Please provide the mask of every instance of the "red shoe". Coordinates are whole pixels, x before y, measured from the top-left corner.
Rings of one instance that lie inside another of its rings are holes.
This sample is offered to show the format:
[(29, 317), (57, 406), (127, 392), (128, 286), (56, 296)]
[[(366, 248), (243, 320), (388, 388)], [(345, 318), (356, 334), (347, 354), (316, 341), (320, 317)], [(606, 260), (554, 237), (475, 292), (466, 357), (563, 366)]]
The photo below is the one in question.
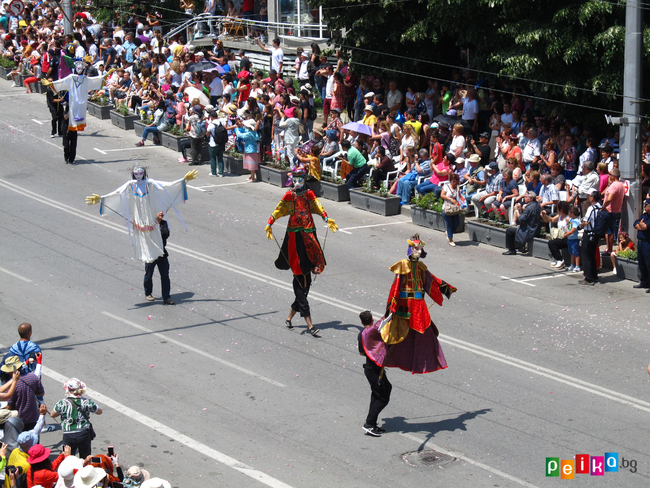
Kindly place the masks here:
[(141, 147), (144, 146), (144, 142), (142, 141), (140, 141), (135, 144), (137, 147)]

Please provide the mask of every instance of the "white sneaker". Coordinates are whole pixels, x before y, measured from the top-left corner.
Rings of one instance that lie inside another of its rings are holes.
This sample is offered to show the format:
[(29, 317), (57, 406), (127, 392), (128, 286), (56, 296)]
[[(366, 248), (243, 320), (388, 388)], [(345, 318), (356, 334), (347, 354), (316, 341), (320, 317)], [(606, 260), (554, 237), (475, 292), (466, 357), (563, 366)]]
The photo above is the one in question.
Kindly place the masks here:
[(557, 268), (559, 266), (560, 262), (561, 261), (554, 261), (551, 265), (552, 268)]
[(12, 87), (17, 87), (18, 86), (14, 81), (12, 84)]
[(58, 136), (56, 134), (52, 134), (51, 133), (50, 138), (54, 138)]
[(564, 261), (558, 261), (559, 264), (556, 266), (554, 267), (559, 270), (560, 270), (566, 267)]
[(217, 175), (213, 173), (210, 172), (208, 176), (212, 177), (216, 177)]
[(581, 271), (580, 267), (579, 266), (575, 266), (575, 267), (572, 272), (577, 273)]
[(567, 270), (568, 272), (572, 272), (575, 268), (575, 265), (571, 265)]

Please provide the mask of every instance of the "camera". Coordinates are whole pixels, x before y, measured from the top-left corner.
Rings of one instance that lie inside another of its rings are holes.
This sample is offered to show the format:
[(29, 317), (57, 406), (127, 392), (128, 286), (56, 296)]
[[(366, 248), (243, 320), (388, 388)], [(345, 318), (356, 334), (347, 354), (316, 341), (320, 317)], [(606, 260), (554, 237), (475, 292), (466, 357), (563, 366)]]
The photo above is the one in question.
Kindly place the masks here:
[(23, 471), (22, 466), (15, 466), (11, 465), (13, 466), (7, 466), (5, 470), (6, 474), (8, 475), (13, 473), (17, 475), (17, 476), (22, 475)]

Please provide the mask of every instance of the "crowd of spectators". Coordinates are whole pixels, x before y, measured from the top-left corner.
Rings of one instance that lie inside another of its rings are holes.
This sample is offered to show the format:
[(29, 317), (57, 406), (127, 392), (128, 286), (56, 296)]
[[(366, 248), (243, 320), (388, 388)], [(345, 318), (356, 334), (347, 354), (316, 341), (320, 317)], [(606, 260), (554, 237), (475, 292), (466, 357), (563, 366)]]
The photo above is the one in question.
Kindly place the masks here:
[[(403, 206), (410, 203), (414, 195), (433, 194), (451, 205), (457, 204), (453, 174), (457, 175), (460, 195), (482, 215), (517, 224), (525, 213), (527, 192), (534, 192), (541, 211), (554, 218), (562, 201), (570, 205), (559, 225), (563, 226), (574, 205), (583, 220), (588, 213), (590, 192), (599, 191), (611, 219), (605, 255), (610, 255), (617, 240), (623, 197), (618, 165), (619, 133), (614, 127), (590, 127), (562, 117), (545, 117), (538, 108), (535, 96), (518, 83), (479, 81), (471, 71), (453, 71), (450, 82), (399, 81), (375, 75), (357, 75), (338, 51), (333, 63), (315, 42), (308, 49), (298, 48), (295, 59), (287, 59), (279, 38), (266, 45), (257, 39), (258, 46), (270, 54), (270, 66), (256, 68), (245, 52), (228, 49), (218, 35), (212, 36), (211, 46), (196, 47), (179, 35), (165, 41), (158, 21), (133, 14), (124, 25), (98, 23), (89, 11), (76, 14), (72, 34), (63, 35), (63, 16), (58, 6), (43, 2), (35, 6), (28, 2), (21, 18), (6, 13), (0, 19), (0, 55), (18, 63), (11, 76), (24, 75), (28, 93), (41, 76), (53, 80), (69, 72), (69, 59), (87, 59), (89, 75), (107, 75), (105, 88), (94, 96), (125, 110), (142, 115), (148, 122), (139, 145), (143, 145), (152, 134), (156, 144), (162, 131), (188, 134), (179, 163), (202, 164), (202, 145), (209, 145), (210, 176), (223, 176), (223, 152), (233, 150), (243, 153), (244, 165), (254, 182), (260, 162), (268, 160), (294, 168), (302, 165), (312, 181), (325, 176), (344, 179), (349, 189), (365, 184), (398, 195)], [(650, 185), (650, 144), (648, 126), (643, 127), (644, 185)], [(206, 1), (206, 14), (219, 3)], [(194, 15), (192, 2), (185, 2), (189, 15)], [(290, 62), (295, 70), (295, 79), (288, 77)], [(57, 134), (53, 108), (52, 137)]]
[[(3, 357), (0, 367), (0, 403), (0, 440), (0, 479), (6, 488), (72, 488), (108, 487), (113, 488), (171, 488), (170, 482), (160, 478), (152, 477), (148, 471), (138, 466), (131, 466), (125, 473), (119, 463), (119, 458), (112, 445), (105, 452), (93, 453), (92, 444), (95, 434), (89, 414), (102, 415), (102, 409), (93, 401), (85, 397), (86, 385), (77, 378), (71, 378), (63, 384), (64, 398), (53, 397), (54, 406), (49, 415), (53, 420), (60, 416), (60, 426), (55, 422), (46, 425), (48, 409), (45, 403), (45, 390), (41, 381), (43, 355), (38, 344), (32, 341), (32, 326), (28, 322), (18, 326), (19, 339)], [(41, 433), (55, 431), (62, 431), (62, 452), (53, 460), (49, 449), (40, 442)]]

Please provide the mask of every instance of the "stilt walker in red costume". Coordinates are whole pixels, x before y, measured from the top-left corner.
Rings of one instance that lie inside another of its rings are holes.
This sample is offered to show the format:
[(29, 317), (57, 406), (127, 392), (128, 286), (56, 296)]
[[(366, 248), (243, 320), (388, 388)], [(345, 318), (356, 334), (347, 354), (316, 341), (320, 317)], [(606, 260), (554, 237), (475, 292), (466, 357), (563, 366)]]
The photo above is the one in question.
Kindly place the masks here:
[(313, 192), (306, 187), (304, 169), (293, 173), (294, 188), (286, 192), (269, 219), (266, 228), (266, 234), (269, 239), (274, 239), (271, 227), (276, 220), (289, 214), (289, 220), (284, 240), (280, 249), (280, 253), (275, 262), (276, 268), (286, 270), (291, 269), (294, 275), (293, 284), (295, 299), (284, 325), (289, 329), (294, 329), (291, 320), (297, 312), (304, 318), (312, 335), (316, 336), (319, 331), (312, 323), (308, 299), (308, 295), (311, 284), (311, 272), (317, 275), (323, 272), (326, 264), (322, 248), (318, 240), (312, 214), (320, 215), (334, 233), (338, 228), (334, 220), (328, 217), (325, 211)]
[(423, 248), (425, 244), (417, 234), (407, 241), (409, 245), (407, 253), (408, 259), (404, 259), (388, 268), (396, 275), (388, 298), (386, 316), (371, 327), (366, 327), (362, 333), (363, 348), (368, 358), (382, 368), (395, 367), (414, 373), (427, 373), (446, 368), (447, 364), (438, 340), (438, 329), (432, 321), (424, 297), (426, 293), (436, 303), (442, 307), (443, 295), (449, 298), (457, 289), (429, 273), (427, 267), (419, 260), (427, 255)]

